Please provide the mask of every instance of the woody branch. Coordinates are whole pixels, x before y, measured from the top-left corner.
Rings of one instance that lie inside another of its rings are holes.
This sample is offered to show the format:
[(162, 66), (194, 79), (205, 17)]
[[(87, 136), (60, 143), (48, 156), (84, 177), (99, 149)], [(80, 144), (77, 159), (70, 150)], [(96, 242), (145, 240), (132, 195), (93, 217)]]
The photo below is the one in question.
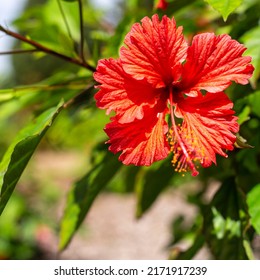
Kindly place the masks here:
[[(4, 32), (7, 35), (17, 39), (26, 43), (32, 46), (38, 51), (45, 52), (43, 53), (49, 54), (69, 62), (76, 65), (83, 67), (93, 72), (96, 70), (94, 66), (89, 65), (86, 61), (81, 58), (73, 58), (65, 55), (49, 48), (29, 38), (23, 36), (17, 33), (7, 29), (1, 25), (0, 26), (0, 31)], [(1, 54), (11, 54), (20, 53), (22, 52), (17, 52), (13, 51), (15, 52), (8, 52), (0, 53)]]

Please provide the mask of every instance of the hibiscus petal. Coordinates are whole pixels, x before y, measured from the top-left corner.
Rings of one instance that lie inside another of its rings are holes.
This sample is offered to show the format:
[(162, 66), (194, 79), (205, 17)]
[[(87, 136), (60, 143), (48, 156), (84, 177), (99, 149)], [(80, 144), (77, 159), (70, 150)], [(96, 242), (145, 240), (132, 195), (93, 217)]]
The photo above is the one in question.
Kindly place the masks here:
[(191, 170), (193, 170), (193, 175), (198, 175), (195, 166), (196, 161), (199, 161), (203, 167), (207, 167), (214, 163), (216, 164), (216, 154), (227, 157), (226, 153), (222, 150), (233, 150), (236, 137), (234, 133), (238, 132), (239, 126), (237, 122), (237, 118), (232, 110), (233, 104), (223, 92), (219, 92), (214, 94), (206, 94), (204, 97), (201, 93), (196, 97), (188, 97), (178, 104), (180, 113), (182, 113), (183, 121), (182, 125), (177, 127), (180, 141), (175, 143), (174, 149), (174, 163), (181, 159), (183, 161), (182, 166), (188, 165)]
[(219, 92), (224, 90), (231, 84), (231, 80), (241, 84), (247, 84), (249, 79), (252, 75), (254, 68), (250, 63), (252, 58), (248, 56), (241, 57), (246, 49), (243, 45), (232, 39), (227, 35), (223, 35), (217, 36), (212, 33), (205, 33), (194, 36), (192, 44), (189, 48), (186, 62), (184, 65), (182, 79), (182, 85), (183, 91), (189, 95), (196, 96), (197, 92), (203, 89), (210, 92)]
[(132, 164), (140, 166), (149, 166), (154, 162), (166, 158), (169, 152), (169, 145), (165, 135), (168, 130), (168, 126), (164, 118), (166, 114), (162, 113), (157, 114), (155, 110), (152, 115), (150, 111), (142, 120), (136, 120), (132, 123), (122, 124), (117, 121), (117, 117), (113, 117), (111, 123), (107, 124), (105, 131), (111, 140), (107, 141), (110, 145), (109, 150), (113, 152), (113, 153), (122, 152), (119, 158), (126, 165)]
[(100, 90), (96, 93), (95, 98), (97, 101), (97, 106), (102, 109), (107, 109), (107, 115), (113, 110), (117, 113), (118, 118), (118, 122), (124, 123), (131, 122), (135, 119), (143, 119), (143, 107), (152, 107), (159, 102), (159, 103), (166, 102), (166, 98), (160, 98), (161, 94), (161, 89), (156, 89), (146, 82), (134, 80), (123, 71), (120, 60), (112, 59), (104, 59), (99, 61), (97, 68), (97, 72), (94, 73), (95, 80), (102, 84), (97, 86)]
[(138, 23), (134, 24), (131, 30), (127, 35), (124, 42), (127, 47), (121, 47), (120, 54), (124, 70), (134, 78), (138, 80), (146, 80), (155, 87), (159, 88), (169, 84), (180, 79), (181, 63), (185, 60), (186, 56), (187, 44), (182, 33), (182, 27), (176, 28), (176, 24), (174, 19), (170, 19), (164, 15), (160, 23), (158, 15), (154, 15), (151, 19), (147, 17), (142, 19), (142, 26)]

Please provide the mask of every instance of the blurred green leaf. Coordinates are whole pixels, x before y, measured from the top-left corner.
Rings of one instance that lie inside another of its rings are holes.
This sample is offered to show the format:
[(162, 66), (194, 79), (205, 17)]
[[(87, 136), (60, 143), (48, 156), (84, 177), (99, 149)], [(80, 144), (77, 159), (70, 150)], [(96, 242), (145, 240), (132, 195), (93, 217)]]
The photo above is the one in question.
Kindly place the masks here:
[(236, 102), (235, 107), (236, 105), (235, 110), (238, 111), (242, 111), (239, 115), (239, 119), (238, 121), (240, 125), (246, 122), (252, 118), (252, 115), (256, 115), (259, 119), (260, 117), (260, 110), (259, 112), (260, 104), (260, 90), (258, 90), (254, 92), (249, 94), (242, 98), (241, 98)]
[(12, 198), (9, 202), (8, 206), (2, 214), (0, 221), (0, 230), (1, 234), (0, 243), (0, 259), (8, 259), (12, 260), (31, 259), (39, 258), (40, 249), (37, 245), (37, 242), (35, 238), (35, 233), (37, 226), (41, 223), (40, 219), (29, 205), (27, 204), (26, 197), (22, 197), (20, 193), (14, 193)]
[(60, 239), (59, 244), (59, 249), (64, 250), (69, 243), (72, 238), (79, 227), (81, 225), (91, 206), (98, 194), (109, 182), (114, 176), (117, 172), (122, 164), (118, 160), (116, 156), (109, 152), (105, 152), (99, 163), (96, 163), (93, 167), (87, 174), (74, 184), (69, 193), (63, 217), (61, 223), (60, 231), (59, 235)]
[[(134, 22), (138, 20), (135, 14), (134, 18), (132, 14), (129, 14), (122, 18), (122, 19), (115, 29), (115, 34), (108, 40), (107, 41), (107, 46), (104, 50), (102, 55), (105, 57), (113, 57), (118, 56), (119, 50), (119, 49), (123, 44), (126, 35), (129, 31)], [(107, 38), (105, 37), (107, 36), (103, 35), (103, 39)]]
[(125, 178), (124, 176), (125, 187), (127, 192), (131, 192), (134, 191), (135, 184), (137, 179), (140, 168), (135, 166), (127, 166), (125, 169)]
[(204, 210), (204, 218), (205, 216), (204, 227), (205, 237), (208, 245), (212, 253), (216, 259), (245, 259), (249, 258), (248, 254), (243, 245), (243, 241), (247, 239), (247, 231), (249, 223), (249, 219), (245, 202), (245, 198), (241, 190), (236, 185), (234, 176), (225, 180), (215, 195), (212, 201)]
[(225, 21), (226, 21), (229, 15), (237, 8), (241, 5), (242, 1), (243, 0), (204, 0), (207, 2), (216, 10), (221, 14), (224, 20)]
[(251, 81), (254, 87), (256, 87), (257, 81), (259, 79), (260, 75), (260, 47), (259, 49), (260, 41), (260, 26), (259, 26), (252, 29), (251, 29), (247, 32), (241, 37), (241, 41), (244, 43), (247, 48), (247, 50), (245, 54), (252, 57), (252, 64), (253, 64), (255, 68)]
[(58, 106), (50, 109), (46, 111), (39, 116), (19, 133), (16, 138), (9, 147), (4, 156), (0, 165), (0, 184), (1, 188), (0, 207), (0, 214), (2, 213), (17, 183), (25, 168), (39, 143), (46, 132), (52, 124), (54, 120), (60, 112), (64, 103), (62, 101)]
[[(174, 174), (170, 169), (170, 165), (169, 161), (165, 160), (157, 168), (149, 170), (150, 171), (145, 172), (139, 183), (139, 187), (137, 189), (138, 198), (137, 209), (137, 217), (141, 217), (151, 206), (157, 198), (162, 191), (168, 186), (170, 181)], [(157, 175), (160, 174), (160, 176)]]
[(245, 106), (241, 113), (240, 113), (238, 117), (239, 117), (238, 121), (239, 125), (240, 125), (249, 120), (250, 119), (250, 115), (249, 117), (251, 111), (249, 106)]
[(241, 226), (240, 221), (236, 221), (231, 219), (228, 217), (225, 219), (218, 211), (214, 206), (212, 209), (213, 217), (213, 221), (212, 219), (213, 225), (213, 232), (216, 236), (219, 240), (220, 239), (224, 238), (225, 234), (227, 234), (229, 239), (230, 238), (235, 237), (239, 237), (240, 235), (240, 228)]
[[(201, 231), (202, 230), (203, 220), (200, 214), (199, 214), (193, 219), (193, 223), (191, 225), (187, 225), (187, 221), (185, 221), (184, 216), (180, 215), (173, 221), (172, 228), (173, 237), (172, 248), (170, 251), (169, 259), (180, 260), (189, 260), (193, 258), (203, 246), (205, 243), (205, 238)], [(190, 244), (188, 248), (184, 250), (179, 248), (179, 244), (184, 244), (186, 243)]]
[[(67, 1), (62, 3), (62, 10), (61, 12), (60, 7), (58, 1), (48, 0), (46, 4), (30, 7), (26, 10), (22, 16), (14, 22), (16, 26), (24, 32), (31, 38), (41, 44), (47, 47), (56, 51), (72, 57), (77, 57), (74, 49), (74, 40), (78, 41), (80, 37), (80, 33), (78, 27), (78, 7), (79, 6)], [(63, 10), (66, 18), (66, 23), (64, 19), (62, 12)], [(31, 20), (33, 17), (33, 21)]]
[(247, 101), (248, 99), (248, 104), (251, 108), (252, 113), (253, 113), (259, 117), (260, 117), (260, 109), (259, 111), (260, 105), (260, 91), (257, 91), (253, 93), (246, 97)]
[(252, 226), (253, 226), (258, 234), (260, 234), (260, 184), (257, 184), (247, 195), (247, 199), (248, 209), (251, 219)]
[(246, 239), (244, 239), (243, 242), (243, 246), (247, 255), (249, 260), (254, 260), (255, 258), (250, 244), (248, 240)]

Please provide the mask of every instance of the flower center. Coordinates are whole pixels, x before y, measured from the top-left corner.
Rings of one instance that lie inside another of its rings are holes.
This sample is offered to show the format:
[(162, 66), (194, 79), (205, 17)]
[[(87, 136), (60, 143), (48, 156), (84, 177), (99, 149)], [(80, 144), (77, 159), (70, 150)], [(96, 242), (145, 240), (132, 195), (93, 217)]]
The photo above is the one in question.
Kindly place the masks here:
[(169, 97), (170, 103), (170, 107), (171, 127), (168, 133), (168, 137), (169, 143), (171, 147), (171, 151), (173, 152), (173, 156), (172, 163), (175, 168), (175, 171), (180, 172), (186, 172), (187, 170), (191, 170), (193, 176), (199, 175), (194, 164), (194, 160), (196, 160), (196, 152), (191, 150), (187, 145), (195, 140), (191, 139), (191, 135), (187, 129), (180, 124), (176, 124), (175, 120), (175, 116), (174, 112), (173, 107), (175, 107), (177, 103), (174, 99), (174, 93), (172, 89), (170, 89), (170, 93)]

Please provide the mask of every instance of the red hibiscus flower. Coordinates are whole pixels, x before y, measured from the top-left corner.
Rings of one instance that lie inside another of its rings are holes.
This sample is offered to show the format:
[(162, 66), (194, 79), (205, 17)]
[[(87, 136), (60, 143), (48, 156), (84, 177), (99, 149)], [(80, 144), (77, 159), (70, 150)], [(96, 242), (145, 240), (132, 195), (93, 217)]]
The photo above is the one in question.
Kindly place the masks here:
[(156, 7), (158, 9), (166, 10), (168, 6), (168, 3), (164, 0), (158, 0)]
[(115, 113), (110, 123), (106, 125), (105, 131), (109, 137), (109, 150), (114, 153), (121, 152), (119, 159), (126, 165), (131, 164), (149, 166), (154, 162), (166, 158), (171, 151), (173, 155), (173, 163), (175, 170), (181, 172), (190, 170), (194, 177), (198, 174), (196, 164), (200, 163), (203, 167), (207, 167), (216, 162), (216, 154), (227, 157), (225, 150), (233, 150), (236, 137), (234, 133), (238, 132), (239, 126), (232, 110), (233, 104), (223, 91), (233, 82), (247, 84), (254, 67), (250, 64), (251, 58), (247, 56), (242, 57), (245, 47), (227, 35), (216, 36), (212, 33), (205, 33), (194, 36), (191, 46), (188, 46), (182, 33), (182, 27), (176, 27), (175, 19), (170, 19), (165, 15), (160, 22), (158, 15), (154, 15), (151, 19), (146, 17), (141, 20), (142, 24), (135, 23), (130, 32), (125, 36), (125, 46), (120, 48), (120, 59), (103, 59), (99, 61), (94, 77), (98, 84), (99, 91), (95, 96), (99, 108), (106, 109), (108, 114), (112, 111)]

